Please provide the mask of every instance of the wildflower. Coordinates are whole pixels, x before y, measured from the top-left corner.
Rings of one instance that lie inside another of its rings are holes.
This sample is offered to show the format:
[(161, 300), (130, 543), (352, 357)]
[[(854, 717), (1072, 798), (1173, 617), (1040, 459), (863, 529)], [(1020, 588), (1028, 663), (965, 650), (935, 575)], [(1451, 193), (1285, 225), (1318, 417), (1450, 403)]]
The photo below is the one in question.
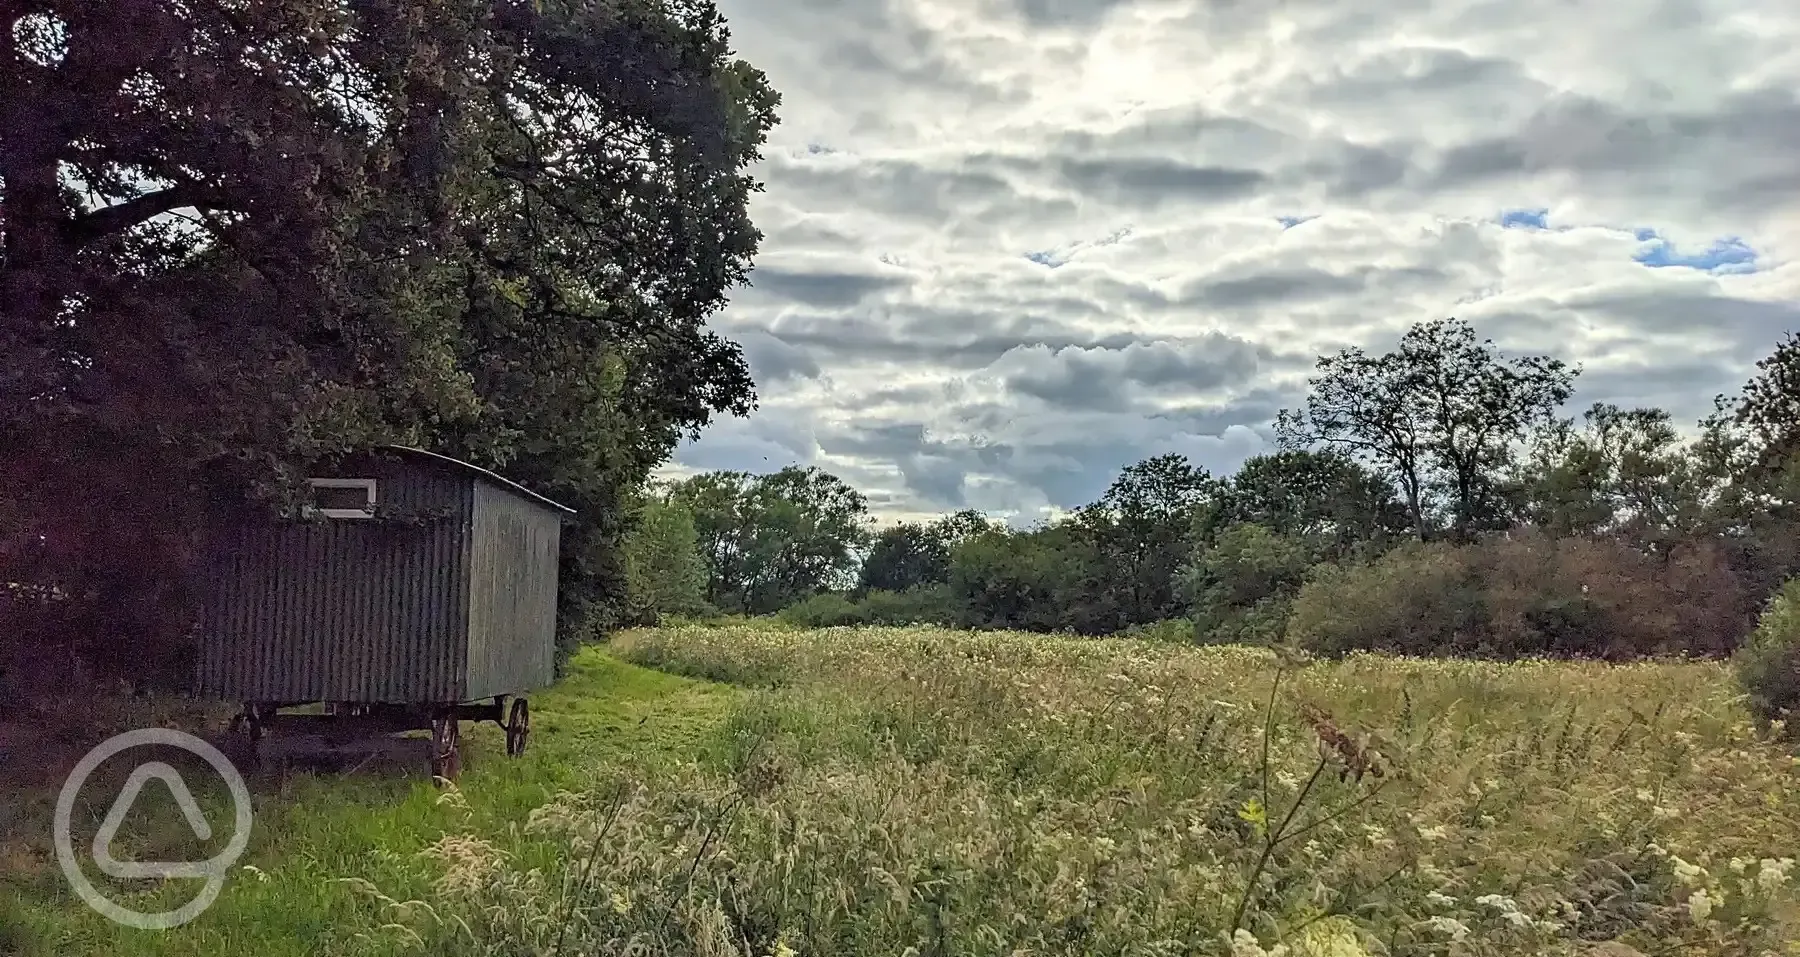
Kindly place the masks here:
[(1496, 894), (1486, 894), (1475, 899), (1475, 904), (1491, 907), (1503, 913), (1511, 913), (1518, 911), (1518, 904), (1511, 898)]
[(1678, 857), (1672, 857), (1675, 877), (1682, 883), (1691, 887), (1699, 886), (1704, 880), (1706, 876), (1706, 871), (1698, 865), (1686, 861)]
[(1466, 938), (1470, 931), (1466, 924), (1453, 918), (1442, 916), (1434, 916), (1425, 922), (1434, 931), (1449, 937), (1453, 941), (1461, 941)]
[(1239, 928), (1230, 939), (1232, 957), (1287, 957), (1289, 949), (1286, 945), (1278, 944), (1272, 949), (1265, 950), (1249, 931)]
[(1418, 829), (1420, 837), (1428, 841), (1434, 841), (1441, 840), (1448, 835), (1448, 827), (1440, 824)]
[(1758, 862), (1757, 885), (1767, 891), (1774, 891), (1786, 882), (1788, 873), (1795, 863), (1794, 858), (1783, 858), (1778, 860), (1765, 858)]
[(797, 953), (785, 940), (779, 940), (776, 944), (775, 948), (770, 957), (796, 957)]
[(1431, 891), (1426, 896), (1427, 901), (1437, 906), (1444, 907), (1454, 907), (1457, 903), (1456, 899), (1437, 891)]
[(629, 912), (631, 908), (630, 901), (616, 892), (610, 894), (610, 903), (613, 910), (616, 914), (623, 915)]
[(1650, 803), (1654, 801), (1654, 796), (1650, 790), (1642, 788), (1638, 788), (1635, 793), (1637, 800), (1646, 803)]
[(1706, 920), (1714, 908), (1716, 902), (1710, 897), (1705, 889), (1701, 889), (1693, 894), (1688, 901), (1688, 910), (1695, 921), (1702, 921)]
[(1728, 864), (1730, 870), (1735, 873), (1740, 875), (1745, 873), (1751, 861), (1741, 857), (1732, 857)]

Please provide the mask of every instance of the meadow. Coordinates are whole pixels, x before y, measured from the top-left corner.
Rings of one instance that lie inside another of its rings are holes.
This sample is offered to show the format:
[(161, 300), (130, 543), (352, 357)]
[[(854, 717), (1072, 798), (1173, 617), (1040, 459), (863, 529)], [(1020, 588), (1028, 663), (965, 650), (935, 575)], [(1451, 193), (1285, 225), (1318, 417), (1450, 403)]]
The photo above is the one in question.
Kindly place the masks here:
[[(485, 733), (459, 787), (441, 790), (422, 780), (301, 775), (258, 797), (258, 838), (219, 902), (193, 925), (157, 935), (113, 928), (58, 890), (59, 876), (28, 850), (0, 872), (0, 953), (57, 954), (839, 955), (1315, 955), (1800, 954), (1800, 756), (1753, 728), (1724, 666), (1711, 662), (1600, 663), (1415, 660), (1368, 655), (1309, 662), (1258, 649), (907, 628), (798, 630), (747, 624), (643, 629), (581, 652), (561, 686), (538, 698), (533, 752), (511, 763)], [(149, 888), (144, 898), (180, 901), (179, 888)]]

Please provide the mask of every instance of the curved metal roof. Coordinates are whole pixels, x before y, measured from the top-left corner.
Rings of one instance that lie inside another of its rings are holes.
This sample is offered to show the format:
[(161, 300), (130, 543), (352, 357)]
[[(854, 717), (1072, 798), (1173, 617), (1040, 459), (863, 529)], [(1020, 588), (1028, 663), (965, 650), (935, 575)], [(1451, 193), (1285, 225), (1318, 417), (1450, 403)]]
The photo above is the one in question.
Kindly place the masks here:
[(377, 448), (401, 452), (439, 462), (482, 478), (539, 504), (566, 515), (576, 515), (575, 510), (552, 500), (496, 473), (468, 462), (427, 450), (398, 445), (382, 445)]

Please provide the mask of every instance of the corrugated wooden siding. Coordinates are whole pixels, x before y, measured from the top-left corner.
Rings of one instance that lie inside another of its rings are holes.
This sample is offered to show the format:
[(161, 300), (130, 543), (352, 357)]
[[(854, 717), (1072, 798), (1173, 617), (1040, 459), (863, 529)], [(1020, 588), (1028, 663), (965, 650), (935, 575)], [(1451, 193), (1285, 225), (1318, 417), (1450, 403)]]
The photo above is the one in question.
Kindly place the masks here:
[(559, 516), (545, 507), (478, 481), (475, 485), (471, 550), (468, 666), (466, 688), (471, 699), (527, 692), (550, 685), (554, 676), (554, 661), (560, 528)]
[(414, 525), (354, 520), (257, 524), (236, 529), (217, 558), (215, 584), (206, 619), (198, 681), (200, 693), (231, 700), (301, 702), (320, 701), (416, 703), (466, 701), (469, 563), (474, 481), (441, 468), (394, 458), (378, 458), (359, 469), (338, 469), (341, 477), (377, 477), (379, 502), (411, 509), (439, 509), (449, 514)]

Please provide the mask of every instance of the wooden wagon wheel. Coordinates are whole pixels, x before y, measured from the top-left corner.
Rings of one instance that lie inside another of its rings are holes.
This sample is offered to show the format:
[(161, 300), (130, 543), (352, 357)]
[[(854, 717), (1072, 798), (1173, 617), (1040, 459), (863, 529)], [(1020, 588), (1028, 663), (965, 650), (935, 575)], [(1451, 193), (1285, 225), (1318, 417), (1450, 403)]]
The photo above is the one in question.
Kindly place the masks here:
[(508, 755), (515, 758), (521, 756), (526, 750), (530, 732), (530, 713), (528, 701), (523, 698), (513, 699), (506, 731), (506, 746)]
[(260, 742), (263, 735), (263, 727), (258, 710), (255, 705), (247, 705), (244, 709), (232, 717), (229, 724), (228, 733), (235, 734), (242, 729), (246, 731), (250, 742), (253, 746)]
[(433, 720), (431, 746), (432, 750), (431, 771), (434, 778), (449, 781), (457, 781), (461, 766), (460, 743), (460, 725), (455, 711), (445, 711), (435, 716)]

